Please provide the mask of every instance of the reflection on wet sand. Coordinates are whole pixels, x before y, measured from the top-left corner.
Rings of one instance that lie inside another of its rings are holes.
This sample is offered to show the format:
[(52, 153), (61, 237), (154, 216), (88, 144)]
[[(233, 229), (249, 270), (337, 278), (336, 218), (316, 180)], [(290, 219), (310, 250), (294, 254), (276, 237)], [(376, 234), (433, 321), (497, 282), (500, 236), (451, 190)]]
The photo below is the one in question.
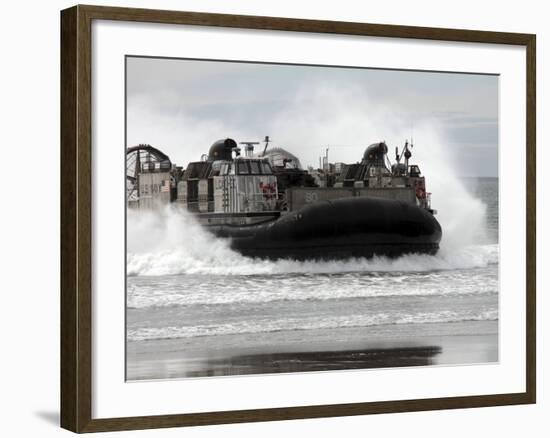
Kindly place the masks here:
[(203, 362), (201, 369), (190, 371), (186, 377), (200, 377), (232, 375), (318, 371), (396, 367), (434, 365), (434, 357), (441, 353), (441, 347), (435, 346), (427, 346), (425, 347), (412, 347), (362, 350), (342, 351), (322, 351), (240, 355), (223, 358), (210, 359)]
[(189, 338), (185, 339), (163, 339), (131, 342), (127, 342), (127, 381), (141, 380), (241, 375), (252, 375), (317, 371), (351, 370), (489, 363), (498, 361), (498, 321), (470, 321), (457, 324), (422, 324), (420, 329), (414, 325), (389, 326), (390, 332), (381, 331), (380, 327), (348, 328), (308, 331), (305, 339), (303, 331), (285, 331), (262, 334), (246, 334)]

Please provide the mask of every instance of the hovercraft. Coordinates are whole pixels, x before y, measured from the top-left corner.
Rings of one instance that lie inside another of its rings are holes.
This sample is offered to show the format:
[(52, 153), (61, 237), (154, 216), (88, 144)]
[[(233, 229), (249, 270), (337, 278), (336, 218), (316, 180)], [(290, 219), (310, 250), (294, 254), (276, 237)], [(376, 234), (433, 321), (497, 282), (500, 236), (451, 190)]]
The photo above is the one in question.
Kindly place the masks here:
[(263, 153), (254, 154), (255, 142), (243, 142), (240, 147), (233, 139), (223, 139), (214, 143), (200, 161), (192, 162), (184, 169), (174, 165), (166, 155), (149, 145), (140, 145), (128, 149), (127, 174), (127, 198), (129, 208), (152, 209), (170, 203), (193, 214), (204, 227), (217, 237), (229, 239), (231, 248), (246, 256), (273, 259), (334, 259), (381, 256), (396, 257), (408, 253), (436, 254), (443, 233), (431, 205), (431, 194), (426, 191), (425, 181), (417, 164), (409, 164), (412, 146), (406, 142), (401, 151), (396, 147), (396, 162), (392, 165), (387, 157), (388, 148), (384, 141), (367, 146), (360, 163), (328, 163), (328, 155), (322, 158), (318, 169), (303, 169), (298, 158), (281, 148), (268, 148), (269, 140), (267, 136)]

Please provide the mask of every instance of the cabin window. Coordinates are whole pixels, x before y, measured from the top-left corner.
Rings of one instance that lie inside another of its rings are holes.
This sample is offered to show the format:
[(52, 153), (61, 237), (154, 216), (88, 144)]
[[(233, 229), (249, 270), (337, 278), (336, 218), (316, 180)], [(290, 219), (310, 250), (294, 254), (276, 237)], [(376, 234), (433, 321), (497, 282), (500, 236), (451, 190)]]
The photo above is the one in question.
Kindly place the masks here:
[[(222, 166), (220, 174), (223, 175), (229, 175), (234, 174), (234, 166), (230, 163), (226, 163)], [(223, 167), (224, 166), (226, 167)]]
[(259, 162), (255, 161), (250, 161), (250, 168), (251, 174), (256, 174), (256, 175), (261, 173)]
[(267, 175), (272, 174), (272, 171), (270, 166), (269, 163), (264, 161), (264, 162), (260, 163), (262, 164), (262, 173)]
[(238, 174), (241, 175), (245, 174), (249, 174), (249, 172), (248, 165), (246, 161), (238, 161), (238, 165), (237, 163), (238, 169)]

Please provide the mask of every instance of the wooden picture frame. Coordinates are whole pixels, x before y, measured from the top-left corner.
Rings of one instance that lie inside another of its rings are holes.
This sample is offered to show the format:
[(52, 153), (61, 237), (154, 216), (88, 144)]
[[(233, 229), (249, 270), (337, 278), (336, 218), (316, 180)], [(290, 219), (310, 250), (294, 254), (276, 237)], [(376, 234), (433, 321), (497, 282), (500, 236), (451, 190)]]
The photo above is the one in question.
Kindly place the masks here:
[[(536, 35), (526, 34), (325, 21), (283, 18), (88, 6), (76, 6), (61, 12), (61, 427), (76, 432), (91, 432), (296, 419), (358, 415), (536, 403), (536, 254), (535, 233), (536, 203), (535, 110), (536, 80), (535, 75)], [(522, 46), (526, 48), (526, 152), (527, 156), (526, 263), (526, 391), (518, 393), (324, 405), (231, 411), (96, 419), (92, 418), (92, 201), (92, 157), (91, 153), (92, 111), (91, 73), (92, 67), (92, 20), (106, 20), (300, 32), (477, 43), (485, 43)]]

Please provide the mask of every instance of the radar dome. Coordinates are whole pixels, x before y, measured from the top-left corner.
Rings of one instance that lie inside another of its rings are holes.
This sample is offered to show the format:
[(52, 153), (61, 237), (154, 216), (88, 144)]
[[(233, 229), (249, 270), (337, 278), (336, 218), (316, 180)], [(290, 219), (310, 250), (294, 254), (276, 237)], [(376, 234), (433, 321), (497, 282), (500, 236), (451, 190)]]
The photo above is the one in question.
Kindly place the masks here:
[(278, 147), (268, 149), (265, 154), (261, 156), (268, 158), (269, 162), (272, 167), (280, 167), (296, 169), (302, 169), (302, 165), (297, 157), (286, 150)]

